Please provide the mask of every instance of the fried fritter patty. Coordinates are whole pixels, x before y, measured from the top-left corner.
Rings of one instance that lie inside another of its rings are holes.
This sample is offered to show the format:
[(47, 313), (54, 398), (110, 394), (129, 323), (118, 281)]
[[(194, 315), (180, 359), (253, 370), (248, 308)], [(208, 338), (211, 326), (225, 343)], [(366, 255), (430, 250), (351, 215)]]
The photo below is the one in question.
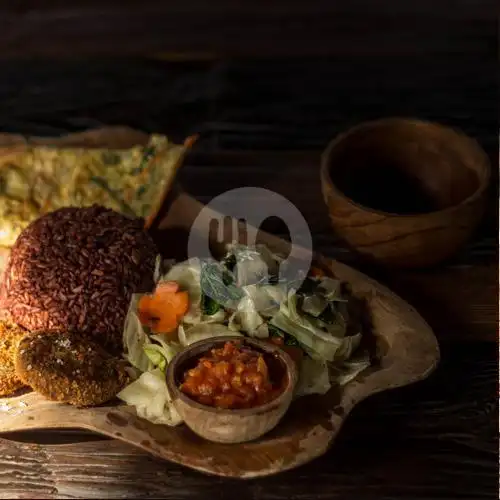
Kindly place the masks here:
[(21, 339), (26, 335), (27, 331), (8, 321), (1, 320), (0, 323), (0, 397), (10, 396), (25, 386), (25, 385), (16, 374), (14, 361), (17, 347)]
[(34, 332), (21, 340), (18, 347), (15, 360), (15, 365), (17, 373), (23, 382), (31, 386), (34, 390), (50, 400), (68, 403), (77, 406), (95, 406), (109, 401), (130, 381), (125, 369), (126, 363), (122, 360), (112, 356), (97, 344), (77, 334), (70, 334), (62, 332)]

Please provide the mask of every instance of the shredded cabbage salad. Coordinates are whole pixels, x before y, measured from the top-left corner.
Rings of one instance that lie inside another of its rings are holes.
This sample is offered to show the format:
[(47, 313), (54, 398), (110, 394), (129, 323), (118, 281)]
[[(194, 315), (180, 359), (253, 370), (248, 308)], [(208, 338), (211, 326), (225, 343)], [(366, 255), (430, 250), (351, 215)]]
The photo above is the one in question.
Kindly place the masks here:
[(137, 308), (142, 294), (137, 294), (132, 297), (125, 323), (123, 336), (124, 354), (130, 364), (135, 380), (118, 394), (119, 398), (136, 409), (137, 415), (152, 422), (174, 426), (183, 422), (175, 409), (165, 381), (166, 366), (177, 353), (191, 344), (204, 339), (230, 335), (244, 335), (277, 343), (292, 354), (299, 355), (299, 380), (294, 397), (312, 394), (325, 394), (334, 385), (345, 385), (370, 366), (370, 355), (360, 346), (363, 332), (353, 329), (349, 318), (348, 297), (340, 280), (321, 275), (310, 275), (300, 282), (282, 282), (278, 277), (279, 266), (282, 259), (263, 246), (249, 247), (233, 243), (222, 261), (203, 261), (196, 258), (172, 265), (165, 273), (161, 272), (162, 262), (158, 261), (155, 272), (156, 285), (174, 282), (189, 295), (189, 306), (173, 333), (154, 332), (142, 322)]

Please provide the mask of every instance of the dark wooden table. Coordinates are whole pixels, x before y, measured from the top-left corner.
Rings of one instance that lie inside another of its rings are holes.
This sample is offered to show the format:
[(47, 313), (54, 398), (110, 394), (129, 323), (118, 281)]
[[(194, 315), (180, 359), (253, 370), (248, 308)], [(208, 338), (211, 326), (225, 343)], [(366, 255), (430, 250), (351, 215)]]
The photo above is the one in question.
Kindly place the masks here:
[[(372, 499), (403, 498), (407, 499), (464, 498), (468, 499), (495, 498), (498, 483), (497, 440), (497, 305), (497, 262), (483, 257), (473, 262), (474, 249), (469, 247), (469, 266), (458, 260), (437, 270), (388, 274), (380, 277), (403, 296), (419, 306), (422, 313), (434, 328), (442, 347), (442, 362), (436, 373), (423, 383), (373, 397), (356, 408), (334, 446), (325, 456), (302, 468), (270, 478), (241, 482), (210, 477), (161, 461), (118, 441), (102, 440), (96, 443), (97, 436), (80, 432), (34, 432), (7, 437), (15, 440), (0, 444), (0, 498), (173, 498), (240, 498), (244, 499), (307, 498)], [(318, 193), (317, 164), (318, 156), (315, 152), (251, 153), (196, 154), (183, 169), (180, 178), (184, 186), (202, 199), (232, 187), (249, 184), (267, 187), (285, 195), (301, 209), (311, 226), (317, 250), (353, 263), (354, 257), (341, 247), (329, 227), (324, 208)]]
[(495, 42), (497, 6), (495, 0), (421, 0), (417, 2), (400, 2), (396, 0), (349, 0), (333, 2), (329, 0), (275, 0), (271, 2), (244, 0), (236, 3), (230, 0), (185, 0), (181, 2), (173, 0), (74, 0), (70, 3), (57, 0), (25, 0), (14, 2), (4, 2), (0, 7), (0, 57), (25, 57), (30, 56), (75, 57), (85, 55), (141, 55), (154, 53), (177, 59), (210, 59), (220, 56), (323, 56), (337, 54), (343, 57), (390, 54), (409, 55), (451, 51), (465, 55), (488, 50), (493, 58), (497, 51)]
[[(74, 58), (70, 60), (1, 60), (0, 65), (0, 131), (47, 135), (55, 135), (105, 124), (125, 124), (146, 130), (164, 132), (178, 139), (192, 132), (201, 132), (201, 140), (179, 175), (183, 187), (204, 203), (227, 189), (248, 185), (268, 187), (288, 197), (301, 210), (311, 227), (316, 251), (358, 267), (360, 263), (339, 242), (330, 228), (319, 190), (318, 155), (330, 137), (354, 123), (379, 116), (410, 115), (458, 126), (479, 140), (496, 166), (498, 162), (498, 116), (496, 70), (496, 26), (490, 15), (491, 2), (397, 2), (385, 1), (376, 13), (360, 8), (368, 2), (333, 7), (333, 2), (307, 2), (317, 7), (308, 11), (301, 2), (288, 2), (288, 23), (282, 23), (285, 4), (279, 1), (262, 21), (257, 1), (243, 13), (219, 1), (210, 13), (194, 0), (174, 9), (169, 2), (141, 2), (150, 6), (141, 13), (129, 1), (120, 23), (107, 23), (115, 2), (48, 2), (38, 11), (30, 1), (0, 8), (0, 45), (3, 57), (43, 55)], [(330, 452), (300, 469), (270, 478), (241, 482), (206, 476), (151, 457), (127, 445), (82, 432), (40, 432), (11, 436), (0, 444), (0, 498), (130, 498), (313, 499), (458, 499), (473, 500), (498, 498), (498, 197), (492, 188), (491, 205), (480, 230), (472, 242), (444, 266), (429, 271), (390, 273), (364, 269), (415, 305), (434, 328), (442, 349), (442, 362), (437, 372), (421, 384), (375, 396), (357, 407)], [(84, 55), (153, 55), (180, 51), (200, 60), (200, 52), (207, 52), (203, 61), (174, 63), (152, 59), (76, 59)], [(287, 59), (237, 61), (218, 57), (222, 54), (252, 56), (268, 47), (270, 55), (287, 55)], [(360, 42), (361, 35), (371, 32), (371, 42)], [(254, 34), (259, 18), (263, 29), (260, 37)], [(138, 25), (150, 22), (150, 31), (140, 31)], [(268, 228), (279, 234), (279, 226)]]

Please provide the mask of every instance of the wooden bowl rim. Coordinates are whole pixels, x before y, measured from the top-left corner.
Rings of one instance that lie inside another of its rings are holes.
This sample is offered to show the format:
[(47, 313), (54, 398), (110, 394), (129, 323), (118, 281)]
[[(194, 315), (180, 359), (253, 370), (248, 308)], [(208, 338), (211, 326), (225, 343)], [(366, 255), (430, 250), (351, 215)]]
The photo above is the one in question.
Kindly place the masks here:
[[(298, 379), (298, 370), (295, 363), (290, 356), (286, 352), (276, 345), (249, 337), (230, 335), (217, 337), (201, 340), (190, 345), (177, 354), (170, 362), (167, 367), (166, 382), (171, 396), (173, 400), (179, 399), (188, 406), (195, 408), (204, 412), (224, 416), (233, 415), (250, 417), (251, 416), (256, 417), (264, 414), (271, 410), (284, 405), (288, 402), (290, 394), (294, 392)], [(212, 347), (218, 344), (222, 344), (229, 341), (243, 342), (250, 346), (278, 356), (286, 369), (287, 379), (286, 387), (278, 397), (265, 404), (246, 409), (219, 409), (204, 405), (199, 403), (185, 395), (179, 388), (176, 383), (177, 370), (180, 363), (209, 350)]]
[[(332, 191), (339, 197), (361, 210), (377, 215), (411, 219), (450, 214), (462, 206), (470, 204), (482, 196), (488, 187), (491, 176), (491, 166), (488, 156), (477, 140), (454, 128), (435, 122), (414, 118), (392, 117), (361, 122), (334, 137), (328, 144), (321, 157), (320, 173), (322, 186)], [(403, 214), (375, 209), (362, 204), (349, 197), (340, 190), (332, 180), (330, 174), (330, 159), (333, 150), (346, 139), (359, 131), (367, 128), (383, 126), (392, 124), (421, 125), (442, 132), (452, 133), (463, 142), (467, 142), (469, 147), (474, 151), (481, 160), (482, 175), (479, 176), (479, 186), (473, 193), (458, 203), (442, 209), (423, 213)]]

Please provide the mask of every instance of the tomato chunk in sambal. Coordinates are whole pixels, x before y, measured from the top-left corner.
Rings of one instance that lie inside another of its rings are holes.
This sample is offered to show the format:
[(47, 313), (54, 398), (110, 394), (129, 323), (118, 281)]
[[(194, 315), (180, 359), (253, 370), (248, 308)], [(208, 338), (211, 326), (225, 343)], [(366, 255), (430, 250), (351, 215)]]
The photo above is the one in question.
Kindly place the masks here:
[(186, 371), (180, 389), (185, 394), (201, 404), (223, 409), (240, 409), (256, 407), (275, 399), (283, 390), (283, 372), (280, 377), (275, 377), (277, 359), (242, 344), (240, 345), (234, 342), (226, 342), (223, 347), (213, 348), (198, 359), (196, 366)]

